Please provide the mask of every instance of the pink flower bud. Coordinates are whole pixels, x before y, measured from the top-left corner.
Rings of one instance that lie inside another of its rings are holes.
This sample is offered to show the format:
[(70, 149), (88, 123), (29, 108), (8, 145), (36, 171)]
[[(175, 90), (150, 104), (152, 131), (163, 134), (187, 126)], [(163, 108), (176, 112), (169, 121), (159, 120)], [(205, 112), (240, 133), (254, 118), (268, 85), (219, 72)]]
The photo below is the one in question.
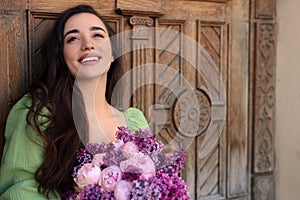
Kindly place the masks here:
[(139, 152), (138, 146), (133, 142), (128, 142), (124, 144), (120, 147), (120, 149), (122, 152), (123, 156), (127, 158), (129, 157), (131, 153), (135, 153)]
[(132, 172), (132, 168), (136, 168), (136, 171), (140, 173), (143, 178), (148, 179), (154, 176), (155, 176), (156, 172), (155, 165), (151, 158), (148, 156), (140, 152), (136, 153), (130, 154), (130, 157), (126, 160), (121, 162), (120, 164), (120, 168), (122, 172)]
[(114, 191), (117, 183), (121, 180), (122, 176), (122, 173), (119, 167), (117, 166), (109, 166), (102, 171), (100, 179), (101, 179), (101, 187), (105, 190), (103, 191), (109, 192)]
[(114, 192), (114, 196), (116, 200), (129, 200), (130, 198), (130, 191), (131, 191), (133, 187), (133, 183), (123, 180), (120, 180), (117, 184), (115, 189)]
[(77, 173), (77, 177), (74, 180), (78, 186), (82, 189), (83, 189), (85, 185), (92, 184), (98, 184), (100, 179), (101, 169), (97, 166), (93, 164), (89, 163), (86, 163), (79, 169)]

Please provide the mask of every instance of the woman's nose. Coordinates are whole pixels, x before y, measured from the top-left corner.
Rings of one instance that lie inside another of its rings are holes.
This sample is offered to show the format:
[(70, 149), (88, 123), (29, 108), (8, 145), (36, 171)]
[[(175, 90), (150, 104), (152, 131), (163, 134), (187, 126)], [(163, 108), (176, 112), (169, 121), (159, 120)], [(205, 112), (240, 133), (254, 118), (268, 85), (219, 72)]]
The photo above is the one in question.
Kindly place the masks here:
[(82, 39), (81, 49), (83, 50), (87, 50), (92, 49), (94, 48), (93, 44), (90, 39), (86, 38)]

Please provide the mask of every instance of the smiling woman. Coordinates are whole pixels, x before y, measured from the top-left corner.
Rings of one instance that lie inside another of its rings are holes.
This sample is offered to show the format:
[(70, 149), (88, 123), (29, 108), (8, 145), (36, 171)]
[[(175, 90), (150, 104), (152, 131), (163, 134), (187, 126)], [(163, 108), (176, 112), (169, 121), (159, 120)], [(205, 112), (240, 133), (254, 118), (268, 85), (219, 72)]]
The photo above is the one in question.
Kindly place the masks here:
[[(87, 73), (85, 78), (90, 78), (90, 76), (97, 78), (102, 74), (106, 73), (109, 70), (110, 64), (113, 59), (110, 41), (109, 36), (107, 29), (101, 19), (96, 16), (92, 14), (86, 13), (77, 14), (68, 20), (65, 26), (64, 31), (64, 55), (66, 63), (69, 69), (75, 77), (79, 75), (78, 72), (80, 68)], [(91, 23), (87, 23), (81, 19), (89, 21)], [(87, 68), (84, 66), (90, 66)], [(84, 71), (83, 73), (80, 75), (84, 75)]]
[[(0, 174), (0, 199), (43, 199), (47, 197), (51, 199), (59, 199), (64, 190), (75, 185), (71, 174), (76, 161), (75, 155), (77, 150), (83, 147), (85, 142), (96, 142), (113, 141), (118, 126), (128, 126), (132, 131), (148, 127), (147, 121), (141, 111), (134, 108), (130, 108), (124, 111), (119, 111), (110, 105), (112, 91), (121, 73), (120, 60), (117, 56), (115, 42), (109, 38), (113, 35), (112, 30), (92, 7), (85, 5), (80, 5), (69, 9), (60, 14), (52, 30), (45, 41), (42, 49), (44, 62), (36, 68), (42, 69), (40, 75), (32, 85), (28, 93), (15, 104), (8, 117), (5, 133), (6, 141)], [(75, 106), (77, 115), (73, 113)]]

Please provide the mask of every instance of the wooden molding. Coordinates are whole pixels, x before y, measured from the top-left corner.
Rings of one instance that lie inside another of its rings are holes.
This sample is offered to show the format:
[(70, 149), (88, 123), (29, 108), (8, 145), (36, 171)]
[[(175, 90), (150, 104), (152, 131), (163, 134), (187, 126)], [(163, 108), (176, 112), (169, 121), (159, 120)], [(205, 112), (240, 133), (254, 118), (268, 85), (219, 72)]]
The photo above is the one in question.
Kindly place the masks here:
[(149, 11), (137, 10), (133, 10), (118, 8), (117, 10), (116, 8), (116, 13), (119, 14), (126, 16), (145, 16), (154, 17), (156, 18), (160, 17), (164, 15), (164, 13), (153, 11)]
[(230, 1), (231, 0), (194, 0), (197, 1), (210, 2), (222, 3), (226, 3)]

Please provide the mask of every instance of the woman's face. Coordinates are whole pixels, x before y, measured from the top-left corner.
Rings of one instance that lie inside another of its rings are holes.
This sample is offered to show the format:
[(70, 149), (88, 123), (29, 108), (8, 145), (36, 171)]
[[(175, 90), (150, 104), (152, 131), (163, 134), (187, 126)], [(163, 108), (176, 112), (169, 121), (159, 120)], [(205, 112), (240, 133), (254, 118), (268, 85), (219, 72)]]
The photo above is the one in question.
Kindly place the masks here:
[(95, 15), (88, 13), (79, 13), (81, 14), (76, 14), (69, 18), (66, 23), (64, 29), (64, 47), (63, 52), (65, 61), (70, 71), (74, 77), (89, 78), (96, 78), (102, 75), (106, 75), (111, 63), (113, 59), (112, 55), (112, 51), (108, 32), (103, 22)]

